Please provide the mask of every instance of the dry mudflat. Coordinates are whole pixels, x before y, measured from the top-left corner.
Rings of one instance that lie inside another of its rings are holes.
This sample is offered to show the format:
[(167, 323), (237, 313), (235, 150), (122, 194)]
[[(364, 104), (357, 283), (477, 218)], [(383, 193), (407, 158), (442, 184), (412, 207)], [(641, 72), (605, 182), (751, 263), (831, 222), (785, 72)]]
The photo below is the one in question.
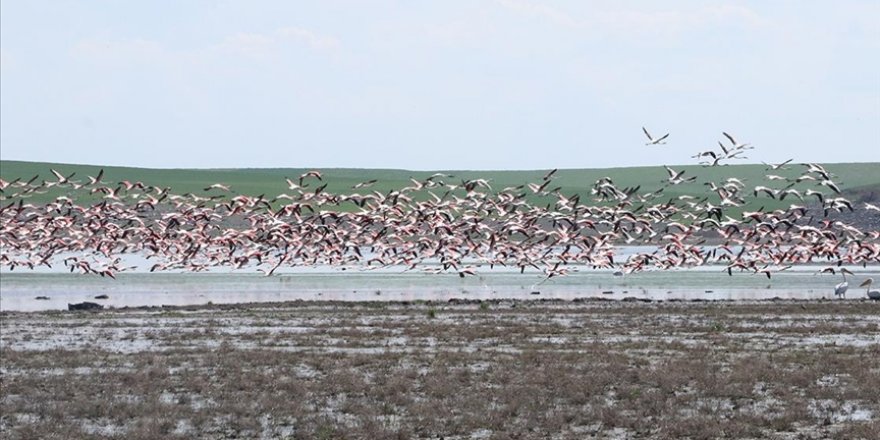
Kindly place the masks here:
[(454, 302), (440, 303), (351, 303), (305, 302), (105, 310), (98, 312), (2, 313), (0, 331), (0, 437), (5, 439), (100, 438), (305, 438), (309, 439), (362, 438), (515, 438), (532, 439), (633, 438), (880, 439), (880, 304), (864, 301), (675, 302), (534, 301)]

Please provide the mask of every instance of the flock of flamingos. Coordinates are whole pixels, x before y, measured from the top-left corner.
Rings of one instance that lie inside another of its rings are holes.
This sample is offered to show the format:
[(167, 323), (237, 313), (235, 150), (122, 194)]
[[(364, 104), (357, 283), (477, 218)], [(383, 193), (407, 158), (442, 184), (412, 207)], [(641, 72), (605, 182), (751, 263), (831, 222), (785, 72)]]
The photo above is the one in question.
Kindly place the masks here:
[[(78, 181), (53, 169), (51, 180), (0, 180), (0, 266), (10, 270), (63, 264), (72, 272), (112, 277), (131, 268), (122, 264), (121, 254), (140, 254), (151, 261), (150, 271), (177, 269), (200, 271), (215, 267), (255, 270), (271, 275), (280, 267), (324, 265), (365, 269), (390, 266), (471, 276), (484, 266), (504, 266), (543, 273), (545, 279), (564, 275), (578, 267), (605, 268), (621, 273), (712, 265), (728, 273), (749, 272), (768, 277), (799, 264), (815, 263), (827, 267), (821, 271), (844, 276), (834, 293), (842, 297), (848, 288), (846, 267), (880, 263), (880, 231), (863, 231), (832, 215), (836, 212), (864, 210), (866, 215), (880, 215), (880, 207), (867, 203), (857, 204), (842, 196), (832, 174), (818, 164), (794, 164), (790, 161), (767, 165), (766, 181), (748, 183), (732, 177), (719, 182), (705, 182), (714, 195), (663, 197), (665, 188), (693, 181), (697, 178), (665, 166), (669, 176), (657, 189), (623, 188), (607, 176), (593, 183), (589, 196), (564, 193), (553, 185), (556, 170), (548, 172), (540, 181), (498, 189), (487, 179), (463, 180), (439, 173), (388, 193), (369, 189), (376, 181), (361, 182), (344, 194), (331, 193), (318, 170), (287, 180), (288, 192), (271, 197), (242, 195), (220, 182), (205, 188), (202, 194), (176, 194), (169, 188), (128, 181), (106, 182), (102, 172)], [(706, 166), (722, 166), (753, 148), (724, 133), (728, 143), (693, 156)], [(749, 197), (791, 201), (787, 209), (742, 211)], [(650, 250), (616, 261), (614, 247), (624, 244), (648, 245)], [(53, 190), (62, 194), (46, 204), (28, 203), (31, 196)], [(644, 129), (650, 145), (661, 145), (668, 135), (654, 138)], [(867, 290), (869, 298), (880, 299), (880, 292)], [(860, 284), (870, 290), (871, 278)]]

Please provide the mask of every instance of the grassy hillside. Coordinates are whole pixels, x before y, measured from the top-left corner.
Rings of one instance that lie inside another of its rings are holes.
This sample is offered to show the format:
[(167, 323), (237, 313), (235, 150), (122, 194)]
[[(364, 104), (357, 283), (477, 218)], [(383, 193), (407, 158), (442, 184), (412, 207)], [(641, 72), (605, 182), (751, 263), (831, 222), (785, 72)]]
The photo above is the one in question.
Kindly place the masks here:
[[(140, 181), (147, 185), (172, 187), (174, 192), (204, 194), (203, 188), (214, 183), (229, 184), (233, 191), (240, 194), (273, 196), (289, 191), (285, 182), (285, 176), (294, 180), (309, 169), (154, 169), (14, 161), (0, 161), (0, 178), (9, 181), (18, 178), (28, 180), (38, 174), (38, 180), (56, 180), (49, 169), (54, 169), (66, 175), (75, 172), (74, 180), (87, 181), (87, 175), (95, 175), (104, 168), (104, 182)], [(664, 199), (687, 193), (699, 197), (712, 195), (705, 182), (721, 182), (730, 177), (735, 177), (745, 182), (748, 189), (761, 184), (775, 189), (785, 187), (785, 182), (766, 180), (766, 174), (775, 174), (792, 178), (800, 175), (805, 167), (796, 164), (788, 166), (788, 170), (766, 171), (765, 165), (736, 165), (716, 167), (690, 166), (670, 166), (676, 170), (686, 169), (684, 177), (697, 176), (696, 182), (668, 187), (664, 193)], [(593, 182), (603, 177), (611, 177), (620, 188), (641, 185), (641, 192), (650, 191), (661, 187), (668, 176), (663, 166), (602, 169), (566, 169), (558, 171), (548, 189), (559, 186), (564, 194), (582, 193), (582, 200), (586, 200)], [(383, 169), (352, 169), (332, 168), (321, 170), (329, 192), (343, 193), (380, 191), (384, 192), (410, 185), (409, 178), (424, 179), (436, 172)], [(841, 188), (851, 193), (880, 188), (880, 163), (825, 164), (826, 169), (837, 176), (835, 180)], [(505, 187), (540, 181), (546, 170), (500, 171), (481, 171), (439, 170), (455, 176), (444, 180), (450, 183), (460, 183), (462, 179), (488, 178), (494, 190), (498, 190)], [(790, 205), (788, 198), (783, 204), (761, 196), (750, 203), (754, 207), (760, 205), (769, 208)], [(378, 183), (367, 189), (352, 190), (353, 184), (377, 178)], [(35, 203), (49, 200), (58, 194), (51, 193), (32, 197)], [(798, 188), (815, 188), (812, 182), (802, 182)]]

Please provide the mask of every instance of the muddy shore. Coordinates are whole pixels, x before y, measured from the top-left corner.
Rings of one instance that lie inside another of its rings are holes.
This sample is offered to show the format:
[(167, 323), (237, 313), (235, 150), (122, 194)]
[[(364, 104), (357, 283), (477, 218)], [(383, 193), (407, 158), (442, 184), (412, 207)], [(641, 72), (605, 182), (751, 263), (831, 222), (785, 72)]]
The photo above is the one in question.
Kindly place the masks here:
[(389, 303), (305, 302), (116, 309), (93, 312), (0, 313), (0, 437), (9, 438), (644, 438), (880, 438), (880, 303), (865, 301), (656, 302), (562, 301), (502, 301)]

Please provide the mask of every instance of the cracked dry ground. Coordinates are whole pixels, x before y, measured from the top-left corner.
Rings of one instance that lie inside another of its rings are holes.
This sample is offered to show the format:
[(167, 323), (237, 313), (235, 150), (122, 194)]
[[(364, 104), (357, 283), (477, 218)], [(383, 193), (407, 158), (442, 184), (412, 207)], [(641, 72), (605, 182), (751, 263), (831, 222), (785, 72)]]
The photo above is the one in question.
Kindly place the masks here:
[(500, 301), (440, 303), (296, 303), (113, 310), (91, 313), (3, 313), (0, 346), (0, 437), (11, 439), (40, 438), (618, 438), (866, 438), (880, 437), (880, 304), (860, 301), (723, 303), (527, 302)]

